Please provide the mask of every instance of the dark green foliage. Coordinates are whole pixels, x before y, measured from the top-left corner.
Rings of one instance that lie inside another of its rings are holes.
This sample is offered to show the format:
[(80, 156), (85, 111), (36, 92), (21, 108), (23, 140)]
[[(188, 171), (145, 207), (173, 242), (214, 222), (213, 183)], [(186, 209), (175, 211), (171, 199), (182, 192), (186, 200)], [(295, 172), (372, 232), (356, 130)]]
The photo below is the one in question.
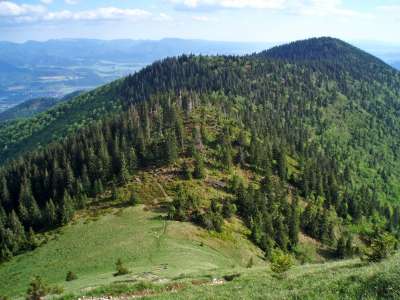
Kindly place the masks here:
[(290, 211), (291, 214), (289, 224), (289, 231), (290, 249), (294, 249), (298, 243), (299, 239), (300, 225), (300, 212), (298, 206), (298, 198), (296, 197), (297, 198), (293, 199), (291, 204)]
[(118, 199), (118, 191), (117, 187), (115, 183), (112, 184), (111, 195), (111, 199), (114, 201)]
[(378, 230), (376, 230), (373, 235), (369, 240), (369, 246), (365, 253), (367, 257), (368, 261), (374, 262), (378, 262), (388, 257), (394, 253), (397, 242), (398, 242), (394, 236), (386, 232), (382, 232)]
[(178, 220), (182, 221), (196, 219), (200, 203), (200, 200), (197, 196), (190, 192), (182, 186), (179, 186), (173, 201), (170, 206), (169, 214), (171, 219)]
[(58, 218), (57, 217), (57, 213), (56, 208), (51, 198), (46, 204), (45, 209), (45, 217), (46, 223), (50, 228), (56, 225), (57, 223)]
[(48, 286), (43, 282), (40, 276), (36, 276), (31, 282), (27, 291), (27, 293), (26, 300), (41, 300), (48, 294), (50, 290)]
[(335, 255), (339, 258), (351, 257), (354, 253), (352, 237), (353, 236), (349, 235), (346, 237), (343, 235), (342, 235), (337, 242), (336, 251)]
[(114, 273), (114, 276), (119, 276), (129, 274), (129, 270), (124, 266), (122, 260), (120, 259), (119, 258), (115, 264), (116, 266), (116, 273)]
[(66, 280), (67, 282), (70, 281), (76, 280), (78, 278), (76, 274), (74, 272), (70, 271), (69, 270), (66, 276)]
[(212, 230), (218, 232), (222, 232), (224, 220), (222, 216), (219, 212), (215, 212), (211, 210), (207, 210), (206, 212), (200, 215), (198, 222), (200, 225), (208, 230)]
[(168, 164), (172, 164), (173, 163), (177, 160), (178, 156), (178, 148), (176, 140), (176, 136), (174, 132), (169, 132), (166, 137), (165, 140), (165, 149), (166, 161)]
[(71, 198), (68, 193), (65, 193), (65, 194), (60, 205), (59, 211), (60, 219), (61, 224), (65, 225), (66, 224), (73, 218), (74, 212), (74, 205)]
[(193, 179), (192, 178), (192, 171), (187, 161), (184, 161), (182, 164), (182, 168), (181, 173), (183, 178), (187, 180)]
[(37, 239), (36, 235), (32, 228), (29, 228), (29, 230), (27, 234), (27, 245), (28, 249), (32, 250), (38, 247), (39, 243)]
[(224, 280), (228, 282), (232, 281), (236, 278), (238, 278), (242, 275), (239, 273), (235, 273), (237, 274), (233, 274), (225, 275), (223, 276)]
[(196, 154), (194, 158), (195, 159), (194, 164), (194, 166), (193, 177), (197, 179), (203, 179), (206, 175), (203, 158), (201, 155), (202, 154)]
[(299, 216), (295, 203), (291, 209), (287, 199), (286, 191), (282, 183), (271, 186), (271, 190), (260, 189), (256, 189), (251, 185), (247, 190), (243, 186), (239, 186), (236, 191), (238, 212), (244, 219), (251, 231), (251, 239), (265, 251), (266, 257), (270, 257), (272, 248), (276, 245), (285, 251), (289, 249), (289, 246), (294, 247), (297, 242)]
[(237, 208), (235, 204), (230, 202), (231, 201), (225, 201), (222, 207), (222, 214), (224, 218), (228, 219), (232, 217), (232, 216), (236, 214), (237, 210)]

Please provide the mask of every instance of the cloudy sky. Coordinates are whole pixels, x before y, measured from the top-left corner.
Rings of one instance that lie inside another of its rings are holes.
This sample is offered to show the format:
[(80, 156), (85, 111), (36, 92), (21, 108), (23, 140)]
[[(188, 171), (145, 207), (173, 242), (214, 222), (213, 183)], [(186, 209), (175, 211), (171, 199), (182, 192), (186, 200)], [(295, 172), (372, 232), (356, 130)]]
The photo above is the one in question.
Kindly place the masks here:
[(18, 41), (33, 40), (44, 40), (56, 38), (89, 38), (112, 39), (126, 38), (137, 39), (158, 39), (166, 37), (174, 37), (234, 41), (256, 41), (275, 42), (292, 40), (315, 36), (333, 36), (348, 40), (380, 41), (400, 44), (400, 0), (223, 0), (0, 0), (0, 40)]

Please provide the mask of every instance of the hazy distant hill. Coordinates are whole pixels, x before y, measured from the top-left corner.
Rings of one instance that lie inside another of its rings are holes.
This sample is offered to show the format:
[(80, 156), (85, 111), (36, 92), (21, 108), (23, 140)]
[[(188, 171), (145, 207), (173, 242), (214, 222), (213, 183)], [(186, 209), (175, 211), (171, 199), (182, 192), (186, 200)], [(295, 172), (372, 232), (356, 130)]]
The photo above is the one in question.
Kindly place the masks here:
[(60, 98), (48, 97), (31, 99), (24, 102), (2, 112), (0, 112), (0, 122), (10, 121), (11, 120), (31, 117), (41, 112), (43, 112), (49, 109), (57, 104), (62, 102), (67, 101), (77, 96), (83, 92), (81, 91), (77, 91)]

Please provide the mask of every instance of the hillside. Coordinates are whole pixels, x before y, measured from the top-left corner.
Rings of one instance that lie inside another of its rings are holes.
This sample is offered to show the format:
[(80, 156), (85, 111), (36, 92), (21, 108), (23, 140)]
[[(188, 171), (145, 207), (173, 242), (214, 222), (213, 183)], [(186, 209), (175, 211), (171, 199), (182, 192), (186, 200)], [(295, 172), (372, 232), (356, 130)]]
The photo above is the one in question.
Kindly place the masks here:
[(37, 114), (45, 111), (53, 107), (59, 103), (67, 101), (83, 93), (83, 91), (77, 91), (60, 98), (41, 98), (31, 99), (23, 102), (7, 110), (0, 113), (0, 122), (10, 121), (12, 120), (32, 117)]
[[(177, 244), (197, 258), (185, 273), (219, 272), (231, 264), (243, 269), (251, 259), (262, 268), (281, 250), (300, 264), (363, 256), (380, 261), (395, 249), (400, 232), (400, 176), (399, 145), (400, 73), (379, 60), (339, 40), (323, 38), (297, 42), (254, 55), (240, 57), (222, 56), (185, 56), (159, 61), (133, 75), (74, 98), (30, 119), (9, 122), (0, 126), (0, 142), (4, 164), (0, 170), (0, 259), (0, 274), (15, 274), (10, 279), (16, 282), (13, 292), (0, 285), (0, 294), (20, 295), (33, 273), (39, 273), (52, 284), (65, 285), (68, 292), (84, 293), (86, 288), (113, 282), (112, 272), (117, 252), (135, 274), (147, 272), (162, 264), (171, 264), (171, 270), (156, 272), (160, 280), (177, 276), (185, 257), (174, 252)], [(62, 263), (46, 274), (41, 262), (60, 258)], [(81, 278), (70, 284), (63, 284), (63, 279), (68, 271), (76, 271)], [(83, 254), (92, 253), (87, 247), (100, 247), (94, 258), (105, 258), (94, 264)], [(78, 244), (86, 229), (95, 237)], [(386, 249), (377, 255), (373, 250), (377, 243)], [(149, 232), (159, 240), (154, 247)], [(139, 250), (152, 256), (138, 255)], [(159, 238), (166, 235), (164, 245)]]
[[(343, 157), (344, 153), (351, 153), (347, 164), (356, 164), (358, 174), (369, 177), (380, 186), (386, 184), (390, 186), (389, 198), (394, 199), (399, 195), (397, 177), (397, 154), (398, 142), (396, 138), (399, 129), (398, 106), (400, 74), (377, 59), (337, 39), (323, 39), (299, 42), (298, 52), (302, 54), (311, 42), (314, 47), (306, 53), (317, 52), (319, 46), (322, 50), (324, 59), (304, 62), (299, 54), (299, 61), (280, 62), (273, 59), (275, 52), (280, 52), (282, 56), (289, 55), (296, 43), (276, 48), (253, 57), (182, 57), (178, 59), (169, 59), (155, 64), (132, 76), (79, 97), (75, 100), (30, 120), (11, 123), (0, 127), (0, 145), (2, 161), (34, 148), (39, 143), (43, 145), (109, 113), (116, 112), (132, 103), (146, 100), (152, 95), (169, 91), (188, 90), (197, 90), (201, 93), (221, 90), (231, 95), (245, 97), (247, 101), (269, 103), (271, 109), (278, 110), (282, 117), (287, 117), (286, 109), (292, 110), (293, 125), (297, 128), (302, 123), (321, 145), (332, 148), (331, 143), (340, 143), (331, 155)], [(360, 162), (373, 161), (372, 165), (365, 166)], [(264, 83), (270, 88), (270, 92), (261, 87)], [(300, 110), (305, 100), (308, 104)], [(379, 152), (381, 159), (375, 160)], [(385, 180), (378, 178), (385, 174)], [(280, 85), (285, 82), (285, 89)], [(185, 79), (184, 74), (190, 74)], [(276, 127), (274, 123), (269, 127)]]
[(177, 56), (185, 53), (202, 54), (241, 54), (255, 52), (270, 46), (265, 43), (248, 43), (218, 42), (202, 40), (170, 39), (157, 40), (107, 40), (85, 39), (59, 39), (44, 41), (29, 41), (22, 43), (0, 42), (0, 112), (3, 107), (12, 107), (22, 99), (33, 98), (54, 97), (59, 98), (75, 90), (92, 89), (140, 69), (156, 60), (171, 56)]

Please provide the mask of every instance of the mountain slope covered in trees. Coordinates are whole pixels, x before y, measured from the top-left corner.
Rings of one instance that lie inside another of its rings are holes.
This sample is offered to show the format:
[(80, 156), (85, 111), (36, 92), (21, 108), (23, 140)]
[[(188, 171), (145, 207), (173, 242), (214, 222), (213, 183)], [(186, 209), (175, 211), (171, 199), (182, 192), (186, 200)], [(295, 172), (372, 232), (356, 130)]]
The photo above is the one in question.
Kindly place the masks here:
[[(157, 211), (168, 221), (191, 222), (211, 232), (223, 234), (233, 218), (240, 218), (249, 231), (249, 239), (262, 250), (266, 260), (270, 259), (276, 249), (293, 254), (300, 261), (304, 260), (300, 235), (321, 244), (328, 256), (341, 258), (363, 253), (372, 259), (378, 259), (373, 249), (378, 241), (384, 241), (389, 253), (394, 249), (400, 228), (399, 136), (400, 126), (400, 73), (377, 59), (339, 40), (323, 38), (297, 42), (254, 55), (240, 57), (228, 56), (183, 56), (157, 62), (138, 73), (73, 99), (31, 119), (5, 124), (0, 130), (0, 142), (3, 158), (10, 159), (0, 170), (0, 230), (1, 260), (6, 261), (37, 246), (37, 234), (66, 225), (84, 209), (119, 198), (126, 205), (144, 201), (140, 191), (127, 188), (138, 173), (156, 172), (168, 193), (163, 201), (152, 201), (147, 208)], [(122, 196), (118, 194), (118, 188), (129, 189)]]
[(19, 119), (28, 118), (45, 111), (53, 107), (62, 102), (64, 102), (74, 98), (79, 95), (83, 93), (83, 91), (77, 91), (60, 98), (55, 98), (51, 97), (45, 98), (37, 98), (28, 100), (11, 108), (4, 111), (0, 113), (0, 122), (10, 121), (12, 120)]

